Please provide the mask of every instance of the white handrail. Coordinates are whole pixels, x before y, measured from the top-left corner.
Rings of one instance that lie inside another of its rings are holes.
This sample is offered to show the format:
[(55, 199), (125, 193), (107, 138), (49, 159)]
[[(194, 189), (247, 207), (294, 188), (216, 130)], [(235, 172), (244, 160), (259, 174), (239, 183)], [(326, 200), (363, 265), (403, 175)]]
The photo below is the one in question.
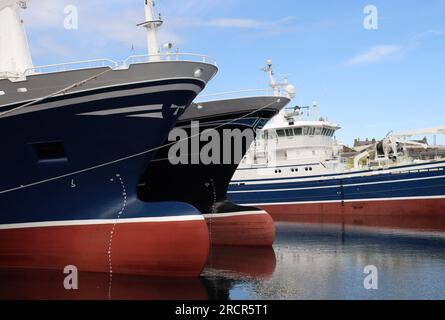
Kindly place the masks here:
[(227, 98), (234, 99), (239, 98), (266, 96), (276, 96), (274, 90), (270, 88), (264, 88), (262, 89), (249, 89), (234, 91), (218, 93), (202, 95), (199, 95), (198, 98), (197, 103), (202, 103), (212, 101), (207, 98), (218, 98), (219, 101), (222, 98)]
[(149, 55), (134, 55), (129, 57), (122, 62), (118, 62), (110, 59), (98, 59), (88, 60), (38, 66), (26, 69), (22, 76), (27, 76), (36, 74), (40, 74), (60, 72), (87, 69), (108, 67), (114, 70), (117, 69), (124, 69), (129, 68), (130, 65), (135, 64), (158, 62), (169, 62), (173, 61), (194, 62), (200, 62), (217, 66), (216, 60), (208, 56), (204, 55), (189, 53), (173, 53), (167, 54)]
[(125, 67), (132, 64), (152, 62), (160, 62), (181, 61), (200, 62), (217, 66), (216, 59), (209, 56), (205, 55), (190, 53), (183, 53), (176, 52), (172, 53), (167, 53), (152, 55), (135, 55), (128, 57), (123, 63)]
[(71, 71), (75, 70), (96, 68), (107, 67), (114, 69), (118, 67), (119, 63), (113, 60), (109, 59), (95, 59), (93, 60), (89, 60), (70, 62), (57, 64), (53, 64), (33, 67), (25, 70), (24, 75), (30, 75), (38, 73), (51, 73), (56, 72)]

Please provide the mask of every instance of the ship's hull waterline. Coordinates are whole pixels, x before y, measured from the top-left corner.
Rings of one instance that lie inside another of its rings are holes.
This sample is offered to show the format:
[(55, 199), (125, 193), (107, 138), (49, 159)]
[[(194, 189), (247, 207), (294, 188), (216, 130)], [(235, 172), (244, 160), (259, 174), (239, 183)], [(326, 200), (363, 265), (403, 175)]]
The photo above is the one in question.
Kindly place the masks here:
[(255, 211), (243, 211), (230, 213), (204, 214), (207, 225), (212, 246), (234, 246), (257, 247), (271, 247), (275, 240), (276, 231), (273, 219), (270, 214), (266, 211), (255, 208)]
[[(221, 142), (219, 153), (221, 157), (218, 163), (204, 164), (200, 161), (196, 164), (192, 164), (191, 155), (188, 155), (189, 160), (188, 164), (172, 165), (169, 160), (168, 147), (160, 150), (146, 172), (139, 191), (140, 197), (148, 201), (180, 201), (188, 203), (199, 209), (203, 213), (208, 226), (211, 245), (218, 246), (272, 246), (275, 238), (275, 227), (272, 219), (266, 211), (254, 207), (233, 205), (227, 198), (227, 192), (230, 181), (240, 162), (233, 158), (231, 162), (225, 164), (223, 157), (228, 154), (226, 147)], [(187, 110), (178, 122), (175, 128), (183, 128), (191, 136), (191, 121), (199, 121), (199, 135), (209, 129), (217, 131), (219, 137), (223, 137), (225, 130), (237, 131), (251, 130), (253, 138), (256, 130), (261, 129), (267, 122), (271, 118), (289, 102), (288, 98), (265, 96), (224, 100), (196, 104)], [(248, 149), (253, 140), (244, 142), (242, 147), (240, 161)], [(231, 145), (230, 154), (234, 155), (241, 150), (234, 150), (235, 146)], [(200, 141), (199, 150), (203, 148), (207, 142)]]
[(386, 172), (373, 172), (369, 171), (345, 174), (336, 174), (296, 180), (292, 178), (272, 181), (259, 181), (255, 182), (237, 181), (232, 184), (229, 193), (230, 199), (237, 203), (256, 206), (268, 211), (276, 221), (289, 221), (315, 223), (339, 223), (351, 225), (361, 225), (381, 227), (434, 230), (445, 230), (445, 216), (443, 208), (445, 204), (445, 169), (443, 161), (427, 164), (396, 167)]
[[(29, 87), (23, 97), (23, 102), (41, 97), (66, 86), (96, 74), (101, 74), (86, 84), (65, 94), (46, 99), (24, 108), (14, 109), (19, 104), (11, 104), (10, 95), (0, 97), (0, 111), (13, 110), (0, 118), (0, 135), (7, 138), (2, 141), (2, 147), (8, 151), (0, 160), (1, 168), (11, 168), (4, 171), (0, 186), (0, 266), (5, 267), (52, 269), (62, 270), (66, 265), (74, 265), (81, 271), (154, 276), (197, 276), (202, 270), (208, 255), (209, 242), (207, 226), (199, 211), (187, 204), (178, 202), (145, 203), (137, 197), (137, 184), (147, 166), (184, 109), (190, 104), (216, 72), (216, 67), (207, 64), (186, 62), (136, 64), (125, 70), (115, 70), (105, 73), (96, 69), (30, 76), (24, 83), (3, 82), (13, 93), (15, 87)], [(194, 71), (201, 69), (200, 78), (194, 77)]]

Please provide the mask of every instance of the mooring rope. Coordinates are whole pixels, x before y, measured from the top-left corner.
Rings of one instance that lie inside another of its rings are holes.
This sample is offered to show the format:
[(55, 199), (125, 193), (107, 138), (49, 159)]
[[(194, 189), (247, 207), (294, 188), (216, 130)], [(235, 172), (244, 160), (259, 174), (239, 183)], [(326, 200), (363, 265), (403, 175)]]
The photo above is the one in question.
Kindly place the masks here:
[(39, 98), (12, 109), (2, 112), (0, 112), (0, 118), (10, 113), (12, 113), (40, 102), (60, 94), (65, 94), (69, 91), (73, 89), (81, 86), (111, 71), (113, 71), (114, 70), (110, 68), (90, 77), (86, 79), (82, 80), (70, 85), (67, 87), (52, 93), (46, 96)]

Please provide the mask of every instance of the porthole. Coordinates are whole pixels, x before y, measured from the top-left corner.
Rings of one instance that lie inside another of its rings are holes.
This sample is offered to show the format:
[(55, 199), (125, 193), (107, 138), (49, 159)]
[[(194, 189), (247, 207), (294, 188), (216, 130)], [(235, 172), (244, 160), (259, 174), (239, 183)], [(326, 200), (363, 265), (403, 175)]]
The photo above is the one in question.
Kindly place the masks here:
[(0, 96), (5, 95), (5, 92), (1, 90), (0, 91)]
[(19, 93), (26, 93), (27, 92), (27, 88), (23, 87), (22, 88), (18, 88), (17, 91)]

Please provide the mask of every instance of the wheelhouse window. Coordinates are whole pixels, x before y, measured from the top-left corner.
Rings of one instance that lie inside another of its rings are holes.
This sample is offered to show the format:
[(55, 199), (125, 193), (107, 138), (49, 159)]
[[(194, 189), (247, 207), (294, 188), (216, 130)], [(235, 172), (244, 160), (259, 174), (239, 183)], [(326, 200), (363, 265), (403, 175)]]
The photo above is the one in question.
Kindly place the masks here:
[(294, 133), (297, 137), (298, 136), (302, 135), (303, 131), (302, 128), (294, 128)]
[(293, 135), (293, 130), (291, 129), (286, 129), (285, 132), (286, 132), (286, 136), (288, 137), (292, 137), (294, 134)]
[(279, 138), (280, 137), (285, 137), (285, 131), (282, 129), (276, 131)]
[(316, 128), (313, 127), (309, 128), (309, 134), (310, 136), (314, 136), (315, 134), (315, 129)]

